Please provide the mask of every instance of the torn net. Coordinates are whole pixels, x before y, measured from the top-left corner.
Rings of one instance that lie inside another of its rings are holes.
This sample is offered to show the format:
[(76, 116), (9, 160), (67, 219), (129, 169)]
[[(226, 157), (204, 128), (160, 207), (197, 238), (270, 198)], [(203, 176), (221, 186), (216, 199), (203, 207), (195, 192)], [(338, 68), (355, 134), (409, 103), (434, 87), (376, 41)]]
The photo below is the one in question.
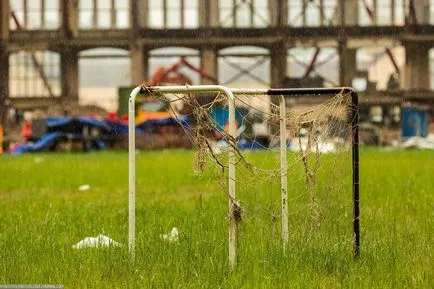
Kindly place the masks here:
[[(188, 121), (178, 121), (196, 149), (194, 168), (197, 173), (215, 180), (224, 194), (228, 197), (228, 172), (229, 152), (231, 148), (235, 151), (236, 177), (236, 217), (241, 226), (241, 238), (253, 233), (268, 237), (271, 242), (280, 242), (281, 228), (281, 194), (280, 182), (282, 174), (279, 141), (281, 130), (279, 122), (281, 117), (276, 99), (281, 96), (235, 94), (237, 137), (230, 136), (228, 132), (228, 97), (219, 93), (195, 94), (158, 93), (149, 95), (167, 104), (166, 108), (176, 119), (188, 119)], [(287, 151), (287, 197), (289, 232), (289, 244), (314, 248), (319, 241), (331, 248), (339, 248), (342, 244), (351, 247), (351, 187), (351, 151), (352, 131), (349, 117), (351, 97), (343, 92), (325, 99), (307, 97), (308, 101), (295, 102), (286, 98), (285, 116), (286, 124), (285, 128)]]

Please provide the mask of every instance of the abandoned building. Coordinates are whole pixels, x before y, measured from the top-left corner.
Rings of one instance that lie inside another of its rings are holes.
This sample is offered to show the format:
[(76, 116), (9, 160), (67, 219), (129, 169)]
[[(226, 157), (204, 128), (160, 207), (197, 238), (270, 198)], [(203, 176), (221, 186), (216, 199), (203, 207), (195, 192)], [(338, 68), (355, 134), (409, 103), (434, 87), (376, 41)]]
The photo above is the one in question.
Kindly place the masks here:
[[(374, 105), (389, 109), (404, 103), (416, 103), (431, 108), (434, 98), (433, 87), (434, 1), (424, 0), (189, 0), (1, 0), (0, 12), (0, 123), (5, 125), (9, 107), (20, 110), (43, 109), (60, 104), (77, 103), (86, 94), (93, 94), (92, 86), (85, 92), (86, 81), (98, 74), (102, 84), (94, 85), (100, 87), (107, 83), (113, 87), (133, 86), (149, 79), (159, 64), (182, 57), (190, 60), (202, 72), (191, 76), (194, 83), (274, 87), (326, 86), (355, 86), (361, 93), (360, 103), (368, 109)], [(122, 72), (111, 64), (109, 59), (123, 61)], [(96, 66), (86, 67), (88, 61), (98, 61)]]

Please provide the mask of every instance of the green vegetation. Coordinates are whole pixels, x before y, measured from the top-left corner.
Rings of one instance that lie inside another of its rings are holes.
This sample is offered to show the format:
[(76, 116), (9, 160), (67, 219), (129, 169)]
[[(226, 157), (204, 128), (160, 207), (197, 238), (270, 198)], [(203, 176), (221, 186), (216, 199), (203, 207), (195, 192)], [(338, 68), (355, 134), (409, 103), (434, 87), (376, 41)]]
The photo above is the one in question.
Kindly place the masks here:
[[(246, 206), (245, 218), (240, 227), (238, 266), (231, 273), (227, 263), (227, 199), (221, 188), (207, 175), (199, 176), (193, 172), (193, 153), (186, 151), (143, 152), (138, 155), (137, 168), (137, 254), (135, 264), (129, 262), (127, 248), (73, 250), (71, 246), (85, 237), (104, 234), (122, 243), (127, 244), (127, 172), (127, 154), (110, 152), (72, 155), (60, 154), (41, 154), (0, 157), (0, 284), (64, 284), (66, 288), (280, 288), (432, 288), (434, 283), (433, 229), (434, 225), (434, 153), (427, 151), (393, 151), (363, 150), (361, 154), (361, 170), (362, 248), (360, 260), (354, 261), (352, 257), (351, 230), (351, 193), (339, 195), (334, 207), (323, 218), (320, 228), (314, 228), (314, 235), (306, 224), (306, 211), (309, 195), (291, 199), (291, 192), (302, 192), (302, 184), (289, 181), (289, 212), (297, 212), (290, 216), (290, 241), (286, 254), (282, 252), (280, 237), (278, 176), (271, 187), (259, 186), (256, 191), (240, 190), (240, 198)], [(159, 235), (170, 231), (171, 227), (179, 227), (180, 241), (174, 244), (161, 241)], [(90, 191), (79, 191), (78, 186), (89, 183)], [(348, 170), (342, 175), (350, 178)]]

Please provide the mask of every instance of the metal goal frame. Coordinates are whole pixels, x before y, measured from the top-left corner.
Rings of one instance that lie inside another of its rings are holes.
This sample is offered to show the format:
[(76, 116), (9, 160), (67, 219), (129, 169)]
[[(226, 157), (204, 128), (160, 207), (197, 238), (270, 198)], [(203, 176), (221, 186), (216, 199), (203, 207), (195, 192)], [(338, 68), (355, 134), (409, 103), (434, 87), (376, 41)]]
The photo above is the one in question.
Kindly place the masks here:
[(351, 101), (348, 108), (348, 115), (351, 128), (352, 144), (352, 187), (353, 209), (353, 241), (354, 257), (358, 258), (360, 251), (360, 238), (359, 175), (359, 113), (358, 94), (352, 87), (321, 88), (291, 88), (269, 89), (231, 89), (221, 85), (188, 85), (184, 86), (156, 86), (152, 87), (138, 86), (132, 90), (129, 99), (128, 116), (129, 136), (129, 210), (128, 245), (131, 258), (134, 259), (135, 253), (135, 198), (136, 192), (135, 181), (136, 177), (135, 150), (135, 101), (138, 94), (190, 93), (200, 94), (213, 93), (223, 93), (228, 99), (228, 109), (229, 113), (228, 126), (231, 144), (229, 148), (228, 179), (228, 187), (229, 199), (228, 203), (229, 219), (228, 253), (229, 263), (232, 268), (236, 263), (236, 236), (235, 203), (236, 191), (235, 182), (236, 178), (235, 155), (234, 147), (236, 147), (235, 102), (235, 95), (239, 94), (248, 95), (254, 95), (261, 94), (270, 96), (279, 100), (280, 115), (279, 119), (280, 127), (281, 186), (282, 236), (283, 248), (286, 248), (288, 240), (287, 176), (287, 164), (286, 160), (287, 154), (285, 96), (298, 97), (317, 95), (335, 95), (341, 93), (351, 96)]

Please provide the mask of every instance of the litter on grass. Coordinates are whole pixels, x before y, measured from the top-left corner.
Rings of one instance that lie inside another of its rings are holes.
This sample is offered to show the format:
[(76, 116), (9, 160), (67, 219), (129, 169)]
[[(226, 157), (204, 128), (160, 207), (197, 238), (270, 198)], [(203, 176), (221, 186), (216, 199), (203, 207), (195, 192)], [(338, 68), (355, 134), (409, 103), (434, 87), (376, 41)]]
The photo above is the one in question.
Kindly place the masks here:
[(177, 228), (175, 227), (173, 227), (170, 233), (166, 234), (164, 234), (160, 235), (160, 238), (165, 241), (171, 242), (175, 242), (179, 241), (179, 233)]
[(86, 184), (79, 186), (78, 189), (80, 191), (88, 191), (90, 189), (90, 185)]
[(434, 134), (430, 134), (426, 137), (411, 137), (406, 140), (402, 143), (401, 142), (401, 147), (407, 149), (434, 149)]
[(35, 159), (34, 157), (34, 162), (37, 164), (41, 163), (45, 160), (41, 157), (36, 157)]
[(91, 248), (106, 247), (121, 247), (124, 245), (120, 243), (115, 241), (109, 237), (101, 234), (96, 237), (87, 237), (72, 246), (75, 249)]

